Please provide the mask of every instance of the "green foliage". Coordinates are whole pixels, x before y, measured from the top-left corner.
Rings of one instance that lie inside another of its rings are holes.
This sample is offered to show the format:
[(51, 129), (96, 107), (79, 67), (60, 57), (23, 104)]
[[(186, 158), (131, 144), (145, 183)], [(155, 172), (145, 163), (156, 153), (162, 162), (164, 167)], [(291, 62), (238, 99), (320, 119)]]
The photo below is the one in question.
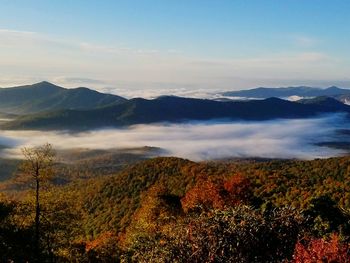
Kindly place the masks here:
[(155, 159), (146, 161), (127, 169), (113, 177), (107, 178), (98, 187), (92, 188), (93, 192), (89, 194), (86, 199), (86, 208), (88, 212), (87, 219), (87, 233), (93, 236), (96, 233), (109, 230), (119, 231), (123, 231), (130, 222), (131, 217), (140, 206), (141, 194), (145, 192), (149, 188), (156, 183), (160, 184), (169, 189), (169, 194), (183, 196), (187, 186), (193, 182), (193, 178), (187, 176), (182, 171), (182, 167), (192, 163), (190, 161), (174, 158), (157, 158)]
[(309, 221), (313, 224), (313, 230), (315, 236), (322, 236), (336, 231), (341, 233), (347, 236), (350, 236), (350, 215), (341, 210), (333, 200), (328, 196), (321, 196), (312, 200), (309, 209), (304, 212), (309, 217)]
[(279, 206), (289, 205), (299, 209), (307, 209), (310, 205), (313, 199), (327, 194), (339, 206), (348, 209), (350, 208), (350, 157), (342, 157), (340, 158), (318, 159), (310, 161), (288, 160), (290, 161), (277, 160), (265, 162), (232, 162), (228, 169), (236, 170), (237, 172), (241, 172), (249, 177), (253, 185), (254, 195), (265, 201), (271, 201), (274, 205)]

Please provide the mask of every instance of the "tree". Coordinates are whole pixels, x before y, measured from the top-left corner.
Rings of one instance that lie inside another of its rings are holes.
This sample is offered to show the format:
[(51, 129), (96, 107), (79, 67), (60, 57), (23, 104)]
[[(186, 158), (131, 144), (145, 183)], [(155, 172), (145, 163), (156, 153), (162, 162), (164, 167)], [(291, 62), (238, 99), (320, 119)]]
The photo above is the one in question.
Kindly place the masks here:
[(212, 179), (214, 178), (201, 178), (197, 181), (196, 185), (185, 194), (181, 201), (184, 212), (196, 211), (200, 206), (200, 208), (205, 210), (216, 209), (222, 209), (235, 206), (239, 204), (250, 204), (253, 199), (253, 195), (251, 183), (249, 179), (242, 175), (236, 174), (225, 181), (220, 178)]
[(200, 208), (205, 210), (216, 209), (223, 209), (225, 205), (225, 200), (223, 194), (225, 190), (223, 187), (222, 181), (216, 182), (210, 179), (205, 178), (201, 178), (192, 189), (189, 190), (181, 200), (182, 206), (184, 211), (187, 212), (196, 211)]
[(55, 154), (51, 145), (47, 143), (41, 146), (32, 148), (23, 148), (22, 152), (25, 158), (21, 166), (21, 171), (24, 176), (34, 181), (35, 193), (35, 249), (36, 257), (37, 261), (40, 261), (40, 220), (41, 214), (40, 193), (42, 184), (50, 178), (53, 174), (53, 169)]

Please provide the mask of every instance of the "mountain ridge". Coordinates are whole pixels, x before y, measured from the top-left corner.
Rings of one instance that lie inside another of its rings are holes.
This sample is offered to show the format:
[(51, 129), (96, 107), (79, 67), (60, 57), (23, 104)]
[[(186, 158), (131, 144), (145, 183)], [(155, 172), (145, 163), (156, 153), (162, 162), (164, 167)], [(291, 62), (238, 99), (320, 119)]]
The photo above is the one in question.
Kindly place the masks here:
[(47, 111), (67, 109), (88, 109), (100, 107), (126, 101), (126, 99), (116, 95), (102, 93), (86, 88), (81, 87), (73, 89), (68, 89), (58, 86), (46, 81), (33, 84), (0, 89), (0, 112), (12, 114), (22, 114), (37, 113)]
[(255, 121), (277, 119), (284, 118), (288, 119), (313, 117), (320, 114), (341, 112), (350, 113), (350, 107), (332, 98), (321, 99), (314, 101), (307, 101), (293, 102), (276, 98), (270, 98), (263, 100), (235, 101), (219, 101), (168, 96), (164, 96), (150, 100), (139, 98), (132, 99), (118, 104), (101, 108), (85, 110), (65, 110), (46, 112), (20, 117), (13, 121), (8, 122), (1, 126), (4, 129), (39, 129), (60, 130), (64, 129), (69, 130), (85, 130), (110, 127), (124, 127), (132, 125), (168, 122), (173, 123), (178, 123), (190, 121), (205, 121), (222, 119), (233, 120), (244, 120)]
[(342, 95), (350, 95), (350, 89), (345, 89), (334, 86), (329, 87), (324, 89), (315, 87), (301, 86), (295, 87), (284, 87), (276, 88), (260, 87), (246, 90), (230, 91), (220, 93), (225, 96), (238, 97), (259, 98), (261, 99), (271, 97), (275, 97), (286, 98), (292, 96), (308, 97), (331, 96), (337, 98)]

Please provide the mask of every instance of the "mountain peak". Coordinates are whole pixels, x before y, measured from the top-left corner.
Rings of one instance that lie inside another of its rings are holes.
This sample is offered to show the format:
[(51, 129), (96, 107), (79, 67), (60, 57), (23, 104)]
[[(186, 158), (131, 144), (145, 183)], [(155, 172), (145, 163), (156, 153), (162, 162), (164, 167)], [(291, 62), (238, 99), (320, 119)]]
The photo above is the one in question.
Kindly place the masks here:
[(326, 89), (328, 90), (339, 90), (341, 89), (336, 86), (331, 86)]
[(53, 87), (58, 88), (63, 89), (63, 88), (52, 83), (47, 81), (40, 81), (42, 82), (35, 83), (29, 86), (34, 87), (40, 87), (55, 88)]
[(54, 84), (47, 81), (43, 81), (39, 82), (32, 85), (40, 84), (45, 85), (43, 84), (48, 85), (54, 85)]
[(7, 113), (20, 114), (36, 113), (39, 112), (66, 109), (88, 109), (100, 107), (125, 101), (125, 99), (116, 95), (106, 94), (85, 88), (68, 89), (58, 86), (47, 81), (43, 81), (34, 84), (9, 88), (0, 89), (0, 110)]

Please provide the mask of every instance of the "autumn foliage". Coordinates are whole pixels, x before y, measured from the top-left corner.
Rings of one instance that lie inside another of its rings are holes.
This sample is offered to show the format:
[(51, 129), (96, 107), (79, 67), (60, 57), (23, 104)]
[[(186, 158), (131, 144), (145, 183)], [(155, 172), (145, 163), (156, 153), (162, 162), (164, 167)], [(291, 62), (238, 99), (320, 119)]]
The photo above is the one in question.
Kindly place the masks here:
[(350, 262), (350, 244), (341, 242), (338, 234), (333, 234), (327, 239), (313, 239), (305, 244), (299, 242), (296, 244), (293, 262), (296, 263), (301, 263), (324, 262), (334, 262), (345, 263)]
[[(104, 174), (89, 167), (101, 167), (101, 162), (91, 161), (90, 165), (85, 167), (89, 172), (89, 176), (82, 176), (81, 166), (66, 166), (57, 173), (59, 180), (52, 180), (52, 188), (48, 188), (42, 196), (42, 209), (44, 217), (42, 223), (42, 258), (50, 262), (89, 262), (257, 262), (349, 262), (350, 220), (350, 157), (307, 161), (291, 160), (207, 162), (196, 163), (178, 158), (157, 158), (138, 163), (115, 174)], [(29, 191), (16, 194), (16, 199), (8, 203), (7, 196), (0, 207), (0, 262), (34, 262), (33, 245), (35, 211)]]
[(226, 207), (231, 207), (241, 203), (246, 203), (250, 200), (252, 196), (251, 185), (249, 179), (239, 174), (232, 177), (225, 181), (222, 179), (207, 179), (201, 178), (192, 189), (189, 190), (181, 201), (184, 211), (187, 212), (194, 210), (199, 207), (205, 210), (212, 209), (222, 209)]
[(97, 262), (96, 260), (100, 260), (98, 262), (114, 262), (119, 259), (120, 255), (119, 254), (120, 250), (118, 245), (119, 241), (117, 234), (110, 231), (106, 231), (108, 232), (103, 233), (100, 235), (95, 239), (86, 243), (85, 245), (85, 249), (87, 257), (89, 262)]
[(185, 212), (195, 209), (196, 207), (201, 206), (206, 209), (214, 208), (219, 209), (223, 208), (225, 203), (223, 193), (223, 186), (218, 183), (216, 183), (211, 180), (200, 180), (193, 188), (186, 193), (185, 197), (181, 199), (182, 206)]
[(231, 205), (235, 205), (239, 203), (249, 203), (251, 200), (253, 196), (252, 190), (252, 186), (250, 180), (246, 177), (240, 174), (238, 174), (225, 181), (224, 184), (224, 188), (226, 192), (227, 192), (229, 197), (228, 201), (229, 201)]
[(170, 220), (171, 222), (173, 217), (181, 215), (181, 206), (179, 198), (177, 196), (169, 194), (168, 189), (162, 185), (155, 185), (150, 187), (142, 198), (140, 208), (135, 212), (128, 230), (132, 229), (133, 233), (137, 228), (137, 231), (141, 231), (149, 233), (153, 233), (160, 230), (164, 224), (165, 226)]
[(158, 233), (158, 235), (142, 237), (135, 241), (130, 248), (130, 260), (125, 262), (191, 262), (195, 263), (210, 262), (235, 262), (239, 263), (288, 262), (284, 260), (291, 259), (298, 236), (302, 227), (303, 219), (297, 212), (289, 209), (280, 209), (272, 211), (268, 214), (262, 213), (250, 207), (242, 205), (237, 206), (226, 210), (218, 210), (204, 211), (193, 218), (191, 214), (179, 221), (173, 227), (171, 232), (165, 233)]

